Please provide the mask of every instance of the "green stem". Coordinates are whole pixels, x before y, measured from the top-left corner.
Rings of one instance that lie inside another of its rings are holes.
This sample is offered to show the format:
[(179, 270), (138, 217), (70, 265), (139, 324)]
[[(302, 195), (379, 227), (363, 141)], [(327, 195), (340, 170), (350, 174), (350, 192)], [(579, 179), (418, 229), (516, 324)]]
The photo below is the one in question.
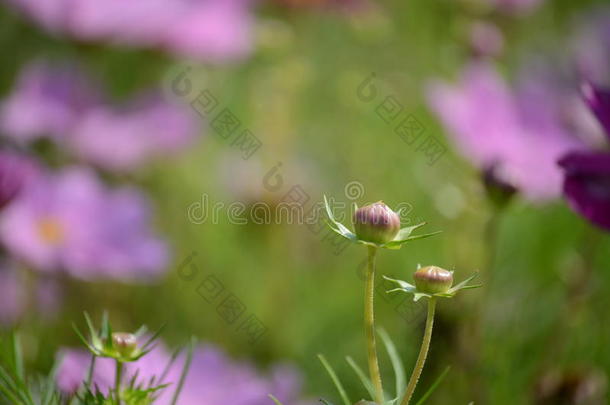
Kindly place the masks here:
[(118, 360), (114, 360), (116, 361), (115, 386), (115, 390), (116, 400), (117, 405), (121, 405), (121, 383), (123, 367), (123, 363)]
[(408, 405), (412, 397), (419, 379), (421, 375), (427, 356), (431, 340), (434, 320), (436, 301), (436, 297), (430, 297), (428, 304), (428, 310), (426, 324), (422, 343), (417, 361), (406, 390), (405, 395), (400, 405)]
[(375, 268), (375, 259), (377, 248), (369, 245), (368, 250), (368, 269), (366, 279), (365, 293), (364, 314), (365, 335), (367, 343), (369, 371), (371, 380), (374, 387), (376, 396), (375, 401), (380, 405), (384, 403), (382, 384), (377, 355), (375, 335), (374, 316), (374, 290)]
[(87, 390), (90, 390), (91, 385), (93, 377), (94, 369), (95, 369), (96, 357), (94, 354), (92, 354), (90, 364), (88, 369), (86, 381), (85, 386)]

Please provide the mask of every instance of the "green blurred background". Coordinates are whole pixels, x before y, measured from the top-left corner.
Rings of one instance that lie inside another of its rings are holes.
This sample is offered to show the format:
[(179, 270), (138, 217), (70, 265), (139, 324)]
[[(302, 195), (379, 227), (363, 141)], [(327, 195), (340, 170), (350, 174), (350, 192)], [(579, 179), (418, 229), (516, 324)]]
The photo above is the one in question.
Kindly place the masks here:
[[(447, 144), (443, 130), (424, 104), (423, 90), (429, 78), (454, 76), (469, 56), (461, 42), (462, 28), (474, 15), (453, 1), (383, 1), (375, 13), (357, 19), (338, 13), (263, 5), (258, 12), (259, 47), (243, 65), (195, 68), (200, 81), (260, 139), (264, 145), (250, 160), (242, 161), (238, 150), (209, 129), (194, 147), (176, 159), (159, 162), (129, 178), (144, 187), (153, 197), (158, 228), (174, 249), (174, 264), (161, 284), (135, 285), (116, 283), (87, 283), (66, 279), (63, 311), (56, 318), (41, 321), (32, 313), (19, 325), (33, 354), (30, 366), (47, 370), (58, 347), (79, 344), (70, 323), (81, 320), (84, 309), (97, 317), (106, 308), (117, 327), (131, 329), (144, 322), (153, 327), (166, 323), (165, 340), (172, 344), (183, 344), (190, 335), (220, 345), (235, 356), (254, 359), (262, 368), (274, 361), (293, 361), (303, 370), (308, 395), (337, 399), (333, 386), (316, 359), (317, 352), (327, 355), (355, 399), (367, 395), (344, 359), (348, 354), (365, 366), (362, 320), (363, 283), (358, 274), (366, 249), (352, 245), (336, 256), (333, 245), (301, 224), (234, 225), (223, 215), (218, 223), (192, 223), (187, 214), (188, 207), (208, 194), (210, 202), (255, 201), (278, 202), (294, 184), (300, 184), (315, 203), (325, 194), (352, 203), (345, 195), (345, 185), (356, 180), (364, 189), (359, 204), (383, 199), (391, 207), (405, 202), (413, 206), (409, 218), (428, 221), (426, 231), (443, 230), (440, 236), (411, 243), (401, 250), (380, 252), (378, 272), (408, 279), (418, 264), (432, 264), (455, 270), (459, 280), (478, 270), (487, 287), (441, 303), (430, 354), (418, 393), (422, 393), (448, 365), (452, 369), (431, 398), (429, 404), (464, 404), (486, 397), (491, 404), (534, 404), (535, 386), (556, 371), (587, 378), (593, 373), (605, 379), (610, 366), (610, 295), (610, 240), (572, 213), (562, 201), (539, 208), (517, 200), (500, 214), (486, 200), (476, 171), (450, 150), (432, 166), (423, 153), (402, 141), (374, 110), (386, 96), (394, 96), (423, 127), (426, 134)], [(176, 61), (157, 53), (93, 46), (83, 47), (43, 34), (6, 9), (0, 7), (0, 91), (8, 92), (21, 66), (35, 57), (74, 58), (101, 77), (118, 99), (146, 87), (166, 82), (177, 69)], [(527, 53), (543, 47), (559, 52), (575, 16), (596, 2), (563, 0), (547, 2), (528, 18), (501, 21), (508, 33), (502, 65), (509, 73)], [(378, 324), (389, 330), (409, 371), (417, 355), (425, 318), (422, 307), (400, 297), (377, 295)], [(211, 273), (266, 325), (268, 332), (254, 345), (197, 293), (197, 286)], [(265, 176), (279, 162), (284, 184), (280, 190), (258, 194)], [(358, 99), (357, 87), (374, 71), (378, 95), (372, 103)], [(179, 277), (178, 268), (192, 252), (198, 272), (191, 282)], [(384, 354), (381, 371), (392, 382), (390, 363)]]

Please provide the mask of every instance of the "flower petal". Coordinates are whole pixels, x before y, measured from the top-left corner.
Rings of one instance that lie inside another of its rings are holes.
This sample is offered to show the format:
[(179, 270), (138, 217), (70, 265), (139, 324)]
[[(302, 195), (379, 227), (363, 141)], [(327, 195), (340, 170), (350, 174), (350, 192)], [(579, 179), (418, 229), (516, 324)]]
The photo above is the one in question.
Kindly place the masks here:
[(595, 153), (573, 152), (562, 158), (559, 163), (565, 172), (564, 193), (573, 209), (593, 223), (605, 229), (610, 230), (610, 154), (604, 153)]

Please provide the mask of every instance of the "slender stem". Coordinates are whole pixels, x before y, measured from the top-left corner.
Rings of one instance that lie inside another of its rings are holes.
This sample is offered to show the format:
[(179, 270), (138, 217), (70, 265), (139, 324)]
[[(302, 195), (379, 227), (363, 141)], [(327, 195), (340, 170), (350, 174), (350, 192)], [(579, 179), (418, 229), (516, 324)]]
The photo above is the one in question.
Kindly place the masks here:
[(371, 380), (375, 389), (375, 401), (381, 405), (384, 401), (382, 384), (377, 355), (375, 334), (374, 317), (374, 290), (375, 268), (375, 259), (377, 248), (369, 245), (368, 250), (368, 269), (366, 279), (365, 292), (364, 315), (365, 336), (367, 343), (369, 371)]
[(90, 364), (88, 369), (87, 376), (85, 384), (85, 388), (88, 390), (90, 389), (93, 377), (95, 366), (96, 360), (96, 356), (92, 353)]
[(116, 401), (117, 405), (121, 405), (121, 400), (120, 396), (121, 392), (121, 383), (123, 367), (123, 363), (118, 360), (115, 360), (116, 364), (115, 383), (115, 387)]
[(406, 390), (405, 395), (400, 405), (408, 405), (412, 397), (419, 379), (421, 375), (427, 356), (431, 340), (434, 320), (436, 301), (436, 297), (430, 297), (428, 304), (428, 310), (426, 324), (422, 343), (417, 361)]

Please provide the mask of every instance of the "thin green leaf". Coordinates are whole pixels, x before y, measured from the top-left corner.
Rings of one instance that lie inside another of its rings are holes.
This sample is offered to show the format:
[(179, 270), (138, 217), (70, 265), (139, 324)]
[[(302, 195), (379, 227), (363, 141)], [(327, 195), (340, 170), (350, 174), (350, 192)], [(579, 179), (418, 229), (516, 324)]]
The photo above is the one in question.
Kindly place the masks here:
[(373, 386), (370, 380), (361, 369), (349, 355), (346, 358), (347, 363), (352, 367), (358, 377), (369, 394), (371, 398), (375, 398), (375, 391)]
[[(94, 326), (92, 321), (88, 313), (85, 310), (84, 315), (89, 331), (91, 346), (98, 348), (98, 347), (102, 347), (103, 342), (100, 339), (99, 333), (98, 332)], [(81, 332), (77, 332), (78, 335)], [(86, 344), (89, 345), (89, 343)]]
[(165, 324), (163, 324), (146, 342), (142, 347), (143, 352), (144, 351), (151, 351), (149, 350), (153, 348), (149, 346), (156, 341), (164, 329), (165, 328)]
[(409, 293), (413, 293), (416, 291), (416, 287), (413, 285), (403, 280), (395, 279), (388, 277), (384, 275), (383, 277), (384, 279), (398, 284), (400, 286), (397, 288), (392, 290), (386, 291), (389, 292), (400, 291), (404, 291)]
[(191, 337), (190, 343), (187, 351), (187, 355), (183, 369), (171, 403), (171, 405), (176, 405), (179, 396), (182, 389), (188, 373), (193, 356), (194, 348), (196, 344), (196, 340), (195, 337)]
[(404, 371), (404, 366), (396, 348), (390, 337), (384, 329), (380, 327), (377, 331), (383, 343), (390, 358), (391, 362), (394, 372), (395, 376), (396, 396), (397, 398), (403, 392), (406, 386), (406, 381)]
[(97, 352), (97, 349), (92, 346), (89, 342), (82, 334), (76, 325), (77, 324), (72, 323), (72, 327), (74, 331), (85, 346), (92, 352)]
[(322, 354), (318, 354), (318, 358), (324, 367), (331, 378), (341, 397), (345, 405), (351, 405), (351, 401), (350, 401), (344, 388), (335, 372)]
[(395, 240), (382, 245), (382, 247), (390, 249), (399, 249), (407, 242), (415, 240), (422, 239), (437, 235), (443, 232), (441, 231), (437, 231), (431, 233), (419, 235), (411, 236), (403, 240)]
[(448, 293), (452, 293), (460, 290), (466, 288), (466, 285), (471, 281), (478, 276), (478, 273), (475, 273), (469, 277), (458, 284), (454, 286), (447, 291)]
[(283, 405), (276, 397), (271, 394), (268, 394), (269, 398), (273, 400), (276, 405)]
[(23, 381), (24, 377), (23, 355), (21, 343), (17, 333), (16, 332), (11, 335), (11, 340), (13, 356), (13, 362), (15, 369), (16, 376)]
[(427, 222), (422, 222), (422, 223), (400, 229), (396, 236), (394, 237), (393, 241), (397, 241), (406, 240), (410, 235), (413, 231), (427, 224), (425, 223)]
[(448, 372), (449, 372), (451, 367), (449, 366), (448, 366), (435, 381), (415, 405), (422, 405), (435, 390), (440, 384), (446, 376)]

